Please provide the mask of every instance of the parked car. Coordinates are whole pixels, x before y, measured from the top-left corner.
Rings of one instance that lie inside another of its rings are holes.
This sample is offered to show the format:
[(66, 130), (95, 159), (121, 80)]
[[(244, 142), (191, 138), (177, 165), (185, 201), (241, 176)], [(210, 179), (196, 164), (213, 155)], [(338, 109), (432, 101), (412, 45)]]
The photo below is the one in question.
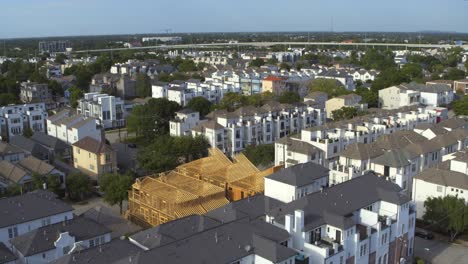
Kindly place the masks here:
[(416, 228), (415, 233), (415, 235), (424, 239), (428, 240), (432, 240), (434, 237), (434, 235), (430, 232), (422, 229)]
[(136, 144), (132, 143), (131, 143), (127, 145), (129, 146), (127, 147), (132, 148), (137, 148)]

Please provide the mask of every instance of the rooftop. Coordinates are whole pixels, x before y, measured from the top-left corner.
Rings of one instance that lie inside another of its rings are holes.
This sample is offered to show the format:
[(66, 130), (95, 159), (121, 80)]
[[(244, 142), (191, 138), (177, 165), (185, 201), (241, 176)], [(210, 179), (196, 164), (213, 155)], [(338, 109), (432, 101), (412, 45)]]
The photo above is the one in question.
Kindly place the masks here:
[(329, 169), (317, 164), (312, 162), (300, 164), (287, 168), (283, 169), (277, 172), (266, 177), (266, 178), (281, 182), (293, 186), (300, 187), (314, 183), (318, 179), (328, 176)]
[(461, 189), (468, 190), (468, 177), (466, 174), (454, 171), (437, 168), (429, 168), (416, 175), (415, 178), (421, 180), (439, 185), (459, 188)]
[(104, 153), (107, 151), (113, 151), (112, 147), (106, 144), (106, 143), (102, 141), (98, 141), (95, 139), (90, 137), (86, 137), (74, 143), (73, 146), (85, 150), (89, 152), (98, 154), (99, 153)]

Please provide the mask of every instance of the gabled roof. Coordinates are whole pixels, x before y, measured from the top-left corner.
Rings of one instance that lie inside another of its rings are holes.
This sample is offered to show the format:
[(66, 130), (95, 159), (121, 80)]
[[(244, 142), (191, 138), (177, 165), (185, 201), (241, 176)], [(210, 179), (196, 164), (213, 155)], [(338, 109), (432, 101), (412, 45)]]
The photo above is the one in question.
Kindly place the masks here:
[(23, 153), (24, 151), (17, 147), (12, 145), (5, 142), (0, 141), (0, 155), (9, 155), (14, 154)]
[(20, 252), (24, 256), (30, 256), (54, 249), (55, 247), (55, 242), (59, 237), (61, 233), (68, 232), (70, 236), (74, 236), (76, 242), (87, 240), (92, 238), (110, 233), (111, 231), (102, 225), (94, 221), (84, 217), (75, 217), (73, 219), (42, 227), (11, 239), (10, 241), (14, 248)]
[(388, 166), (395, 168), (399, 168), (411, 165), (410, 160), (416, 157), (416, 154), (410, 153), (409, 151), (402, 149), (396, 149), (394, 150), (390, 150), (386, 151), (380, 156), (374, 159), (373, 163), (381, 165)]
[(2, 177), (7, 180), (14, 183), (19, 183), (24, 177), (28, 175), (28, 173), (20, 167), (6, 160), (2, 160), (1, 162), (0, 160), (0, 177)]
[(44, 161), (38, 159), (32, 156), (30, 156), (18, 162), (18, 165), (28, 171), (33, 173), (37, 173), (40, 175), (47, 175), (51, 173), (55, 168), (51, 165)]
[(355, 143), (355, 144), (348, 145), (345, 150), (338, 154), (340, 155), (340, 156), (356, 160), (368, 160), (379, 156), (383, 154), (385, 152), (374, 144)]
[(411, 198), (402, 193), (402, 189), (397, 185), (372, 173), (369, 173), (364, 175), (326, 189), (322, 192), (316, 192), (284, 205), (273, 209), (268, 215), (273, 216), (276, 222), (283, 223), (285, 214), (294, 214), (294, 210), (303, 210), (305, 215), (304, 232), (314, 229), (324, 224), (329, 224), (339, 228), (346, 229), (356, 224), (352, 213), (378, 201), (384, 201), (393, 204), (400, 205), (409, 202)]
[(380, 137), (376, 140), (375, 144), (379, 147), (386, 150), (399, 149), (406, 147), (408, 145), (415, 143), (421, 143), (428, 142), (428, 139), (421, 135), (413, 131), (406, 131), (402, 130), (393, 133), (384, 135)]
[(316, 180), (324, 177), (328, 177), (329, 169), (317, 164), (312, 162), (300, 164), (294, 166), (283, 169), (264, 178), (266, 178), (280, 182), (297, 187), (301, 187), (306, 185), (313, 184)]
[(0, 264), (2, 264), (12, 262), (16, 260), (17, 258), (6, 245), (1, 242), (0, 243)]
[(468, 177), (466, 174), (454, 171), (437, 168), (430, 168), (423, 171), (414, 177), (421, 180), (439, 185), (459, 188), (461, 189), (468, 190)]
[(87, 151), (93, 153), (97, 154), (104, 153), (107, 151), (113, 151), (112, 147), (106, 144), (106, 143), (102, 141), (98, 141), (95, 139), (90, 137), (86, 137), (74, 143), (73, 146)]
[(440, 122), (438, 125), (445, 128), (454, 129), (462, 127), (467, 127), (468, 125), (468, 118), (462, 117), (455, 117), (453, 118), (447, 119)]
[(72, 212), (73, 208), (69, 205), (57, 199), (55, 194), (45, 191), (34, 191), (22, 195), (0, 199), (0, 213), (3, 217), (0, 217), (0, 227), (5, 227), (42, 218), (67, 212)]

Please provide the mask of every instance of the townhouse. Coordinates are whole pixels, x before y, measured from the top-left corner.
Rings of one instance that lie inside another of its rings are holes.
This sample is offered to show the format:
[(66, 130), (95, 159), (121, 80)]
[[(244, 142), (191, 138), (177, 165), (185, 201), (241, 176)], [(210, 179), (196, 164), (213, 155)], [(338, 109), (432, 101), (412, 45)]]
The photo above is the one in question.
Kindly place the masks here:
[(83, 216), (79, 216), (62, 222), (40, 227), (36, 230), (22, 234), (11, 239), (12, 251), (18, 258), (21, 263), (31, 263), (44, 264), (59, 258), (67, 254), (80, 251), (84, 248), (90, 248), (97, 247), (111, 241), (111, 231), (104, 226)]
[[(303, 129), (317, 125), (322, 125), (325, 121), (325, 114), (323, 110), (307, 104), (299, 104), (295, 105), (283, 104), (276, 102), (269, 102), (260, 107), (256, 107), (250, 106), (242, 107), (233, 112), (229, 112), (224, 110), (214, 111), (206, 116), (207, 120), (201, 120), (198, 125), (191, 129), (192, 136), (201, 135), (205, 135), (212, 147), (217, 147), (229, 155), (232, 155), (241, 151), (248, 145), (271, 144), (276, 140), (285, 136), (298, 133)], [(171, 121), (170, 125), (176, 125), (178, 121)]]
[(468, 92), (468, 79), (464, 79), (460, 80), (454, 81), (454, 91), (457, 92), (461, 92), (463, 94), (467, 94)]
[(25, 151), (15, 146), (5, 142), (0, 142), (0, 160), (5, 160), (13, 163), (18, 162), (18, 161), (23, 159), (26, 155)]
[(46, 126), (46, 120), (48, 116), (46, 107), (44, 103), (30, 103), (32, 104), (16, 105), (12, 105), (4, 106), (0, 107), (0, 118), (1, 140), (9, 140), (14, 137), (18, 135), (22, 135), (26, 129), (30, 129), (34, 132), (45, 132)]
[(170, 135), (173, 136), (184, 136), (191, 135), (191, 131), (194, 127), (198, 126), (201, 122), (199, 112), (197, 112), (187, 108), (185, 108), (175, 113), (175, 118), (171, 121), (170, 122)]
[(423, 171), (417, 175), (414, 179), (412, 197), (417, 209), (417, 218), (422, 219), (426, 211), (424, 203), (428, 198), (434, 198), (438, 197), (443, 198), (447, 196), (456, 196), (465, 200), (468, 201), (468, 172), (467, 168), (468, 164), (468, 155), (465, 148), (465, 150), (461, 151), (445, 156), (446, 160), (437, 166)]
[(365, 83), (369, 81), (374, 81), (377, 76), (378, 76), (380, 72), (375, 70), (370, 70), (360, 69), (358, 70), (353, 71), (355, 72), (351, 72), (352, 77), (355, 82), (358, 81), (362, 81), (360, 82)]
[(414, 83), (403, 84), (379, 90), (379, 104), (382, 109), (396, 109), (405, 106), (417, 105), (420, 104), (434, 107), (445, 106), (449, 104), (453, 101), (453, 90), (448, 86), (444, 84), (435, 84), (427, 85)]
[[(305, 142), (320, 150), (321, 159), (315, 159), (322, 165), (327, 167), (339, 160), (339, 154), (349, 146), (355, 143), (362, 143), (366, 144), (374, 142), (381, 136), (393, 133), (402, 130), (411, 130), (417, 125), (423, 123), (435, 123), (437, 119), (437, 111), (429, 108), (404, 108), (390, 111), (382, 110), (367, 115), (344, 121), (327, 123), (328, 124), (306, 128), (301, 131), (300, 136), (290, 137), (291, 140), (288, 144), (293, 141)], [(287, 167), (291, 164), (296, 164), (308, 160), (299, 154), (304, 151), (296, 152), (289, 150), (288, 156), (284, 155), (286, 149), (284, 141), (275, 143), (275, 165), (283, 164)], [(295, 156), (296, 154), (299, 158), (295, 160), (290, 157)]]
[(29, 82), (22, 82), (20, 86), (20, 100), (24, 103), (39, 102), (43, 102), (49, 104), (53, 99), (51, 90), (49, 90), (48, 85), (44, 83), (39, 83), (31, 82), (27, 81)]
[[(55, 194), (45, 191), (34, 191), (22, 195), (1, 199), (0, 200), (0, 207), (3, 213), (5, 212), (0, 219), (0, 241), (10, 247), (10, 240), (16, 237), (37, 229), (41, 227), (73, 219), (73, 210), (72, 206), (56, 198)], [(41, 208), (41, 210), (36, 209)]]
[(98, 141), (90, 137), (86, 137), (72, 144), (73, 150), (73, 163), (75, 168), (81, 171), (89, 176), (94, 180), (99, 180), (99, 177), (104, 173), (110, 173), (117, 172), (117, 164), (116, 151), (109, 145), (102, 141)]
[(350, 91), (354, 91), (356, 87), (353, 79), (353, 75), (346, 71), (333, 69), (328, 69), (330, 70), (322, 70), (318, 72), (314, 75), (316, 79), (322, 78), (320, 79), (330, 79), (338, 81), (342, 85), (348, 90)]
[(126, 114), (124, 105), (124, 101), (120, 97), (111, 96), (107, 94), (93, 93), (86, 93), (82, 99), (78, 100), (77, 113), (82, 115), (88, 118), (94, 118), (100, 121), (100, 125), (105, 129), (112, 128), (116, 128), (125, 126), (125, 116)]
[(101, 128), (97, 119), (90, 117), (85, 117), (82, 115), (74, 114), (72, 110), (66, 109), (54, 115), (47, 118), (47, 135), (57, 138), (64, 142), (71, 145), (80, 140), (86, 137), (90, 137), (100, 141), (102, 140), (102, 133)]

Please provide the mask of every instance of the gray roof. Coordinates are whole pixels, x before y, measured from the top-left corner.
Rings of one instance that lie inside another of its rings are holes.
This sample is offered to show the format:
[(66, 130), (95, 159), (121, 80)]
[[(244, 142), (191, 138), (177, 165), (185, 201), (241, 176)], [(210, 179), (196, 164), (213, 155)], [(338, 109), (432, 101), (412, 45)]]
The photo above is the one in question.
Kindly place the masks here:
[(149, 263), (171, 263), (175, 264), (196, 263), (214, 264), (225, 263), (231, 263), (249, 255), (255, 254), (267, 259), (275, 263), (282, 261), (295, 256), (297, 252), (279, 244), (289, 239), (289, 233), (285, 230), (260, 220), (252, 222), (240, 220), (219, 226), (196, 235), (170, 244), (141, 253), (134, 262), (142, 264)]
[(468, 125), (468, 118), (464, 117), (454, 117), (456, 118), (451, 118), (443, 121), (438, 124), (438, 125), (443, 127), (446, 128), (454, 129), (462, 127), (467, 127)]
[(378, 201), (385, 201), (394, 204), (400, 205), (408, 202), (412, 199), (406, 195), (401, 193), (402, 189), (397, 185), (372, 173), (369, 173), (364, 175), (326, 189), (322, 192), (316, 192), (284, 205), (273, 209), (268, 215), (273, 216), (277, 222), (282, 223), (286, 214), (294, 214), (294, 210), (303, 210), (305, 215), (304, 231), (309, 231), (324, 224), (328, 224), (340, 228), (348, 228), (356, 224), (352, 213)]
[(30, 256), (56, 248), (55, 247), (54, 242), (57, 240), (61, 233), (68, 232), (70, 236), (74, 236), (76, 242), (90, 239), (99, 236), (107, 234), (111, 232), (108, 228), (92, 220), (85, 217), (75, 217), (73, 219), (43, 227), (16, 237), (10, 240), (11, 244), (24, 256)]
[(308, 185), (314, 183), (318, 179), (325, 177), (328, 177), (329, 169), (317, 164), (312, 162), (307, 162), (283, 169), (277, 172), (266, 177), (266, 178), (281, 182), (286, 184), (291, 185), (298, 187)]
[(112, 238), (120, 237), (141, 230), (141, 227), (140, 227), (125, 219), (116, 212), (115, 212), (108, 207), (104, 206), (97, 206), (90, 209), (85, 212), (81, 215), (103, 225), (112, 231)]
[(27, 152), (40, 159), (44, 160), (49, 158), (50, 151), (44, 146), (32, 140), (21, 135), (18, 135), (11, 138), (10, 139), (10, 144), (11, 144)]
[(55, 151), (60, 151), (65, 149), (70, 148), (66, 143), (56, 138), (41, 132), (35, 132), (31, 138), (31, 140), (32, 140), (49, 148), (55, 149), (53, 150)]
[(198, 111), (195, 111), (189, 108), (186, 108), (182, 109), (176, 112), (177, 113), (188, 114), (192, 113), (196, 113)]
[(22, 152), (24, 151), (17, 147), (12, 145), (5, 142), (0, 141), (0, 155), (9, 155), (13, 154), (24, 153)]
[(410, 160), (416, 157), (417, 155), (403, 149), (397, 149), (393, 150), (390, 150), (386, 151), (380, 156), (374, 159), (373, 162), (374, 163), (386, 166), (394, 167), (395, 168), (399, 168), (411, 165)]
[(220, 130), (225, 128), (219, 124), (215, 121), (207, 121), (202, 123), (197, 126), (193, 127), (192, 130), (198, 132), (203, 132), (207, 129), (216, 130)]
[(421, 135), (413, 131), (409, 131), (401, 130), (403, 131), (398, 131), (391, 134), (387, 134), (380, 137), (376, 140), (375, 144), (379, 147), (386, 150), (399, 149), (403, 148), (408, 145), (415, 143), (423, 143), (428, 142), (428, 139)]
[(275, 142), (278, 143), (283, 144), (288, 146), (288, 151), (299, 153), (307, 155), (311, 155), (313, 154), (323, 152), (320, 149), (307, 142), (303, 142), (305, 141), (291, 139), (290, 137), (284, 137), (279, 139)]
[(133, 240), (146, 249), (151, 249), (165, 245), (175, 241), (183, 239), (220, 225), (222, 223), (206, 216), (194, 215), (190, 216), (175, 220), (169, 222), (137, 233), (131, 236), (130, 239)]
[(355, 143), (347, 146), (346, 149), (339, 154), (340, 156), (356, 160), (366, 160), (374, 158), (379, 156), (383, 154), (385, 152), (374, 144)]
[(274, 208), (284, 204), (284, 203), (275, 199), (262, 195), (264, 194), (259, 194), (254, 196), (248, 197), (244, 199), (232, 202), (220, 208), (211, 211), (205, 214), (207, 216), (216, 220), (224, 223), (246, 218), (251, 220), (261, 218), (265, 216), (267, 212)]
[(454, 187), (466, 190), (468, 190), (468, 177), (466, 174), (454, 171), (446, 170), (438, 168), (428, 168), (414, 177), (421, 180), (439, 185), (446, 186)]
[(6, 245), (1, 242), (0, 243), (0, 264), (2, 264), (14, 261), (18, 258), (10, 251), (10, 250)]
[(56, 198), (56, 195), (50, 192), (42, 191), (34, 191), (18, 196), (0, 199), (0, 210), (2, 217), (0, 217), (0, 227), (5, 227), (42, 218), (62, 213), (74, 211), (73, 210), (72, 206), (61, 201)]
[(86, 249), (82, 251), (66, 255), (60, 258), (48, 263), (59, 264), (99, 264), (104, 263), (108, 264), (113, 263), (129, 263), (130, 256), (135, 256), (143, 250), (125, 239), (126, 240), (115, 239), (108, 243), (101, 245), (97, 247)]

